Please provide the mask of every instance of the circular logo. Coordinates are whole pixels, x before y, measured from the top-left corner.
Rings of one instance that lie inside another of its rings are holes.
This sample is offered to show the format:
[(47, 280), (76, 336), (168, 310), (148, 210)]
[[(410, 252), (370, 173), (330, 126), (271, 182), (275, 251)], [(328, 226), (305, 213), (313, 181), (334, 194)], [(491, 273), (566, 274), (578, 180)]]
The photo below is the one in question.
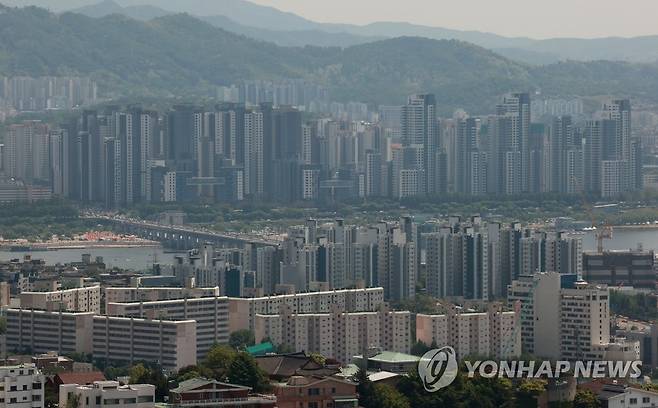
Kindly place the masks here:
[(421, 357), (418, 366), (418, 372), (426, 391), (431, 392), (435, 392), (451, 384), (457, 376), (458, 372), (458, 367), (455, 350), (451, 347), (447, 346), (442, 348), (430, 350)]

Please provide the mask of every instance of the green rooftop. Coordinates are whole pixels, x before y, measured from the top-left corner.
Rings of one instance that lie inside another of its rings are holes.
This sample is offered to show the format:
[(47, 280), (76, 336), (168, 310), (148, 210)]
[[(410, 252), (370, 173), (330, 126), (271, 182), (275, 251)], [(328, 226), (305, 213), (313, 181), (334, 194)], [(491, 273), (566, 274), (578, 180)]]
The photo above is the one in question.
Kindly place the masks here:
[(254, 356), (258, 356), (263, 355), (274, 352), (274, 345), (270, 342), (264, 342), (266, 343), (262, 343), (252, 346), (246, 348), (246, 351), (250, 354)]

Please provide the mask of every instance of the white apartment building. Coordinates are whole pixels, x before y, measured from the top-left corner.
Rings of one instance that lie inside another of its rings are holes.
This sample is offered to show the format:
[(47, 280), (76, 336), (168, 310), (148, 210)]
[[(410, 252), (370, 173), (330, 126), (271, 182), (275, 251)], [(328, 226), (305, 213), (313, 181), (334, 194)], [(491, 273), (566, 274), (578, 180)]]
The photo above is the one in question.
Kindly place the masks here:
[(308, 353), (320, 353), (327, 357), (333, 358), (345, 364), (350, 363), (354, 355), (362, 355), (366, 350), (374, 348), (408, 354), (411, 346), (410, 331), (410, 311), (390, 311), (383, 309), (376, 312), (341, 312), (336, 309), (330, 313), (293, 313), (289, 307), (280, 314), (268, 315), (256, 314), (255, 331), (256, 343), (268, 338), (274, 343), (287, 347), (295, 351), (304, 351)]
[(114, 316), (181, 321), (195, 320), (197, 329), (196, 333), (197, 355), (202, 359), (214, 344), (227, 344), (229, 339), (229, 303), (227, 297), (203, 297), (198, 298), (126, 303), (108, 303), (106, 310), (107, 315)]
[(428, 345), (436, 345), (437, 347), (450, 346), (454, 348), (458, 358), (463, 358), (470, 355), (491, 356), (498, 358), (507, 358), (521, 355), (521, 335), (520, 330), (516, 330), (517, 314), (513, 311), (504, 311), (501, 305), (492, 304), (486, 312), (477, 312), (466, 310), (453, 306), (449, 307), (445, 314), (432, 315), (420, 314), (416, 315), (416, 339)]
[(509, 286), (507, 299), (510, 307), (519, 306), (520, 313), (521, 337), (523, 351), (541, 357), (555, 359), (560, 358), (560, 304), (559, 300), (560, 292), (560, 275), (556, 273), (542, 273), (531, 276), (521, 276)]
[(610, 334), (609, 294), (607, 287), (589, 285), (583, 282), (579, 282), (574, 289), (561, 289), (561, 315), (560, 334), (561, 356), (568, 360), (592, 360), (603, 359), (605, 350), (601, 347), (611, 343)]
[(299, 314), (328, 313), (334, 308), (340, 311), (349, 312), (368, 312), (377, 311), (384, 302), (384, 288), (350, 289), (301, 293), (253, 298), (229, 298), (230, 323), (229, 328), (231, 332), (243, 329), (255, 330), (255, 315), (260, 314), (264, 315), (279, 314), (283, 306), (290, 307), (292, 313)]
[(89, 312), (100, 313), (101, 309), (101, 289), (99, 284), (94, 286), (43, 292), (22, 292), (20, 295), (20, 304), (23, 309), (36, 309), (52, 311)]
[(155, 407), (155, 386), (150, 384), (137, 384), (121, 385), (116, 381), (97, 381), (90, 385), (66, 384), (60, 385), (59, 396), (59, 407), (66, 407), (70, 399), (75, 395), (78, 397), (78, 408), (114, 407), (151, 408)]
[(0, 367), (0, 408), (10, 407), (15, 408), (40, 408), (44, 407), (46, 377), (38, 370), (34, 364), (23, 364), (21, 365)]
[(524, 350), (539, 357), (570, 360), (601, 360), (605, 359), (634, 360), (638, 358), (637, 345), (632, 342), (621, 342), (610, 338), (609, 292), (606, 286), (592, 285), (579, 280), (571, 287), (561, 287), (561, 275), (553, 272), (520, 277), (508, 287), (508, 302), (512, 305), (518, 304), (520, 308), (521, 333)]
[(197, 351), (195, 346), (197, 342), (197, 322), (190, 320), (171, 321), (167, 320), (149, 320), (136, 318), (101, 316), (93, 316), (93, 357), (113, 362), (122, 362), (132, 364), (139, 361), (148, 361), (157, 362), (166, 370), (176, 370), (197, 363)]
[(203, 288), (153, 287), (108, 287), (104, 289), (106, 305), (110, 303), (122, 303), (145, 302), (165, 300), (171, 300), (188, 298), (215, 297), (220, 295), (219, 287)]

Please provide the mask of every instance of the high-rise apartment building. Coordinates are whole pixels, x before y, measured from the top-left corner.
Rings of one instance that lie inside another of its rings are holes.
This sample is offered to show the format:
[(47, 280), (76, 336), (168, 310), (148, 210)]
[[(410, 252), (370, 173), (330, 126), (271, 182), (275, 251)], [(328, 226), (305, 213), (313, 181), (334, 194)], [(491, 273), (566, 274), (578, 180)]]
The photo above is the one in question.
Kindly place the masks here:
[(229, 337), (229, 322), (228, 299), (224, 297), (203, 297), (199, 298), (190, 298), (126, 303), (107, 303), (106, 314), (110, 316), (150, 319), (162, 319), (172, 321), (194, 321), (196, 325), (196, 348), (199, 358), (203, 358), (214, 344), (227, 344)]
[(408, 353), (410, 349), (410, 312), (390, 311), (383, 309), (376, 312), (339, 312), (308, 314), (295, 314), (285, 308), (280, 314), (272, 315), (257, 314), (255, 318), (255, 333), (257, 342), (268, 337), (273, 343), (297, 351), (304, 351), (312, 353), (319, 353), (347, 364), (351, 362), (354, 356), (361, 355), (369, 349), (374, 348), (403, 353)]
[(625, 344), (617, 343), (610, 335), (610, 318), (608, 289), (604, 286), (589, 284), (583, 281), (570, 282), (557, 273), (541, 273), (531, 276), (523, 276), (512, 282), (508, 289), (508, 303), (520, 309), (521, 335), (523, 350), (539, 357), (575, 361), (600, 360), (612, 359), (633, 360), (638, 358)]
[(438, 347), (451, 346), (457, 352), (457, 359), (475, 355), (489, 356), (499, 359), (506, 359), (521, 355), (521, 333), (519, 329), (518, 312), (504, 310), (500, 304), (490, 304), (486, 310), (482, 311), (470, 310), (451, 305), (447, 307), (446, 313), (434, 315), (420, 314), (416, 315), (416, 339), (426, 344)]

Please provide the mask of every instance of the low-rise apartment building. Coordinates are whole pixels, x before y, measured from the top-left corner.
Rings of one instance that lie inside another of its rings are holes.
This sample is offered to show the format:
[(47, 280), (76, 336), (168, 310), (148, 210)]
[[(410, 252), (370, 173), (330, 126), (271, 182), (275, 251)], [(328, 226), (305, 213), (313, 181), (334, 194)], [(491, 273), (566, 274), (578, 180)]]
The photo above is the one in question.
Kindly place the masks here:
[(45, 389), (46, 377), (38, 370), (34, 364), (24, 364), (15, 366), (6, 366), (0, 367), (0, 408), (11, 407), (21, 408), (25, 407), (34, 408), (40, 408), (44, 407), (45, 401)]
[(276, 396), (277, 406), (281, 408), (315, 407), (322, 408), (358, 408), (357, 383), (346, 381), (331, 377), (311, 377), (293, 376), (285, 383), (273, 383), (273, 391)]
[(121, 385), (116, 381), (96, 381), (92, 385), (64, 384), (60, 386), (59, 399), (59, 407), (67, 407), (69, 402), (73, 397), (78, 400), (76, 407), (81, 408), (114, 407), (151, 408), (155, 407), (155, 386), (150, 384), (137, 384)]
[(174, 408), (221, 407), (242, 408), (273, 408), (278, 407), (276, 397), (272, 395), (255, 395), (251, 394), (251, 388), (239, 385), (223, 383), (215, 380), (203, 378), (194, 378), (180, 383), (178, 387), (170, 391), (169, 396), (169, 404), (165, 407)]

